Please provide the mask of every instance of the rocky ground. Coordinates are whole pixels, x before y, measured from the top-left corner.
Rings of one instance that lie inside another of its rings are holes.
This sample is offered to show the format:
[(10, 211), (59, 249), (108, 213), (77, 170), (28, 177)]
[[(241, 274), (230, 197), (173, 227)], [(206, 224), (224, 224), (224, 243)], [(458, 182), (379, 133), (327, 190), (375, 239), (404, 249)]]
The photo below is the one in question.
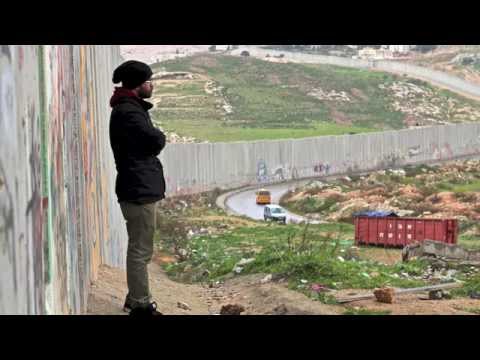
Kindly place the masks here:
[(453, 162), (447, 165), (432, 167), (419, 167), (415, 169), (379, 171), (366, 176), (344, 177), (332, 183), (324, 183), (320, 181), (313, 181), (305, 187), (297, 190), (287, 195), (282, 202), (293, 211), (305, 212), (328, 221), (349, 220), (355, 212), (367, 210), (377, 210), (392, 211), (401, 216), (407, 216), (437, 218), (456, 218), (462, 221), (480, 221), (480, 193), (476, 186), (480, 179), (480, 161), (476, 160), (465, 161)]
[[(299, 315), (303, 314), (330, 315), (340, 314), (343, 309), (313, 301), (301, 293), (290, 290), (281, 284), (271, 282), (262, 284), (263, 275), (248, 276), (210, 287), (206, 285), (190, 285), (171, 281), (162, 270), (158, 258), (149, 268), (151, 279), (151, 290), (160, 312), (166, 315), (220, 315), (223, 306), (232, 305), (238, 305), (244, 308), (240, 315)], [(122, 310), (126, 287), (125, 272), (121, 270), (103, 266), (99, 274), (99, 280), (93, 284), (89, 300), (88, 315), (125, 315)]]
[[(151, 280), (151, 290), (159, 310), (166, 315), (220, 315), (222, 308), (228, 305), (236, 305), (244, 308), (240, 315), (334, 315), (363, 313), (370, 314), (381, 313), (395, 315), (472, 315), (480, 311), (480, 300), (465, 298), (461, 298), (446, 300), (421, 300), (425, 295), (412, 294), (397, 297), (395, 304), (385, 304), (372, 300), (364, 300), (344, 305), (327, 305), (309, 298), (301, 293), (288, 289), (285, 283), (270, 280), (263, 274), (250, 275), (234, 278), (223, 283), (211, 286), (205, 285), (192, 285), (175, 282), (169, 279), (161, 268), (162, 264), (162, 257), (158, 254), (149, 269)], [(99, 280), (93, 284), (88, 303), (88, 315), (126, 315), (122, 310), (126, 288), (125, 271), (104, 266), (99, 271)], [(335, 295), (342, 296), (357, 294), (362, 294), (362, 290), (341, 290)]]

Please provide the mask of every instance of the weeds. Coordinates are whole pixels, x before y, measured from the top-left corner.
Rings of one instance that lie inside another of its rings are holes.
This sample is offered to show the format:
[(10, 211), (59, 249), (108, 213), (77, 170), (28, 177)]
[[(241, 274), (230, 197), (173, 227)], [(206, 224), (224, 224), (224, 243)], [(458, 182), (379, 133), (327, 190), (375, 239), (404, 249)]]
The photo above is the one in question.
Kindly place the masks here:
[(392, 311), (388, 310), (376, 310), (362, 309), (358, 309), (350, 308), (343, 313), (343, 315), (369, 315), (390, 315)]
[(452, 295), (457, 296), (464, 297), (469, 296), (475, 293), (476, 294), (480, 294), (480, 274), (478, 274), (466, 279), (465, 280), (464, 287), (452, 290)]
[(460, 193), (455, 193), (455, 196), (457, 200), (467, 203), (471, 203), (476, 201), (477, 199), (477, 194), (476, 194), (472, 192), (458, 192)]

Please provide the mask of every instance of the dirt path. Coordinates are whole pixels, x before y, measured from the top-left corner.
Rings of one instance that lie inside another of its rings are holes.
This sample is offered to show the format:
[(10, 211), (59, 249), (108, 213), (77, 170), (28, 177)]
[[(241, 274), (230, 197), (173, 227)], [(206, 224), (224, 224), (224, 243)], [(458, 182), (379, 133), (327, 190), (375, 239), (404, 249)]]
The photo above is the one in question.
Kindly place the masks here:
[[(343, 313), (340, 307), (326, 305), (311, 300), (303, 294), (287, 289), (284, 284), (271, 283), (261, 284), (264, 275), (245, 276), (233, 279), (217, 287), (210, 288), (207, 286), (182, 284), (170, 280), (158, 264), (152, 263), (149, 269), (152, 295), (158, 304), (159, 311), (167, 315), (210, 315), (219, 314), (221, 307), (228, 304), (238, 304), (244, 306), (245, 312), (241, 315), (262, 315), (266, 314), (291, 315), (309, 314), (314, 315), (331, 315)], [(92, 286), (88, 304), (88, 315), (125, 315), (122, 310), (126, 287), (125, 272), (119, 269), (101, 266), (98, 279)], [(183, 309), (178, 306), (178, 302), (186, 303), (190, 309)]]
[[(202, 297), (204, 293), (200, 286), (180, 284), (170, 281), (158, 264), (152, 264), (149, 268), (150, 279), (152, 295), (158, 304), (159, 311), (165, 314), (178, 315), (184, 315), (192, 313), (202, 315), (208, 315), (209, 311), (207, 303)], [(93, 315), (124, 315), (122, 309), (124, 302), (127, 288), (125, 271), (119, 269), (103, 266), (99, 270), (98, 281), (93, 284), (89, 297), (88, 306), (88, 314)], [(191, 311), (181, 309), (176, 305), (180, 301), (189, 305)]]
[[(245, 312), (241, 315), (341, 315), (348, 309), (371, 311), (375, 312), (384, 311), (392, 315), (474, 315), (473, 311), (480, 313), (480, 301), (466, 298), (436, 301), (419, 299), (426, 294), (414, 294), (397, 297), (395, 304), (384, 304), (371, 300), (358, 301), (344, 306), (326, 305), (310, 299), (301, 293), (288, 289), (285, 283), (272, 282), (262, 283), (265, 275), (261, 274), (243, 276), (231, 279), (220, 285), (213, 287), (198, 285), (191, 285), (174, 282), (167, 277), (160, 265), (153, 263), (150, 267), (151, 285), (152, 293), (160, 311), (167, 315), (218, 315), (222, 306), (229, 304), (237, 304), (245, 307)], [(123, 270), (102, 266), (99, 272), (99, 280), (92, 286), (89, 298), (87, 315), (125, 315), (122, 310), (126, 287), (125, 274)], [(353, 290), (337, 291), (337, 296), (368, 293), (368, 290)], [(188, 310), (178, 306), (179, 302), (187, 304)]]
[[(465, 298), (459, 298), (448, 300), (424, 300), (421, 298), (428, 298), (427, 294), (408, 294), (397, 296), (394, 304), (386, 304), (377, 302), (375, 299), (358, 301), (347, 304), (345, 307), (356, 310), (362, 310), (374, 312), (387, 312), (391, 315), (480, 315), (480, 300)], [(371, 292), (364, 290), (343, 290), (336, 293), (340, 297), (348, 296), (354, 294), (359, 295), (368, 294)], [(472, 311), (478, 312), (476, 314)]]

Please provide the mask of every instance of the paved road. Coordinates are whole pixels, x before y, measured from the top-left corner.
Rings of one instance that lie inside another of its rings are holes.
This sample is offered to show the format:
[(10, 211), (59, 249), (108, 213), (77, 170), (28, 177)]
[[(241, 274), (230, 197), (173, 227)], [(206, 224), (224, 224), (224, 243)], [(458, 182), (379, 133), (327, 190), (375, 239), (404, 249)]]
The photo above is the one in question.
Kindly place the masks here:
[[(230, 196), (225, 203), (227, 208), (237, 214), (246, 216), (256, 220), (263, 220), (264, 205), (256, 205), (255, 193), (256, 189), (250, 189)], [(298, 187), (300, 183), (294, 184), (281, 184), (264, 186), (264, 188), (270, 191), (272, 195), (272, 204), (279, 204), (280, 198), (290, 190), (292, 190), (296, 187)], [(287, 223), (306, 221), (312, 223), (319, 223), (318, 221), (310, 220), (287, 211)], [(308, 181), (301, 181), (302, 185)]]

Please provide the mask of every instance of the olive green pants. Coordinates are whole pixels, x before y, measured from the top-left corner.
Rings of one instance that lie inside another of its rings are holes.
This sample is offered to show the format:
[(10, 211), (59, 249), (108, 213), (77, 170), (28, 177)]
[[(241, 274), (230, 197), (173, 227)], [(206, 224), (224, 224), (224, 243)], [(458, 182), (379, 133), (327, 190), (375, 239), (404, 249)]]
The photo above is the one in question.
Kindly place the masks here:
[(128, 236), (127, 264), (127, 282), (129, 292), (127, 296), (127, 300), (133, 308), (140, 307), (144, 307), (151, 303), (152, 299), (149, 286), (148, 265), (151, 261), (153, 254), (153, 246), (156, 216), (156, 203), (141, 205), (126, 202), (122, 202), (120, 205), (124, 217), (126, 221)]

